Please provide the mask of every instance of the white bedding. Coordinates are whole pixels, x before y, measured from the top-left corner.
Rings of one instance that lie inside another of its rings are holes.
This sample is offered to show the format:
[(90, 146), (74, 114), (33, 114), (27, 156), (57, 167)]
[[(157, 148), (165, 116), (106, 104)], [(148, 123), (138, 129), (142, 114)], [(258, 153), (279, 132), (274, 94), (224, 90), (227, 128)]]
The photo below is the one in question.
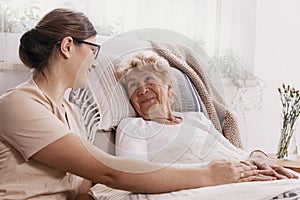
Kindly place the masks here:
[(183, 190), (169, 193), (157, 194), (135, 194), (131, 193), (131, 192), (113, 189), (101, 184), (96, 184), (91, 190), (91, 195), (97, 200), (139, 200), (202, 200), (265, 200), (269, 200), (278, 195), (284, 192), (289, 191), (300, 188), (300, 179), (283, 179), (285, 180), (280, 180), (264, 182), (256, 182), (236, 183), (216, 186), (199, 188), (197, 189)]
[[(91, 190), (91, 194), (98, 200), (110, 200), (114, 199), (119, 200), (189, 200), (220, 200), (269, 200), (285, 192), (300, 188), (300, 179), (284, 179), (282, 180), (264, 182), (256, 182), (238, 183), (193, 189), (161, 194), (134, 194), (127, 191), (112, 189), (106, 186), (99, 184), (95, 185)], [(202, 113), (191, 113), (183, 116), (184, 121), (180, 124), (185, 124), (183, 134), (176, 136), (181, 145), (175, 142), (171, 145), (167, 145), (168, 147), (155, 156), (156, 162), (167, 163), (171, 163), (174, 165), (189, 167), (193, 167), (193, 163), (189, 165), (185, 163), (193, 162), (196, 168), (196, 164), (204, 164), (214, 159), (235, 158), (239, 161), (245, 157), (245, 153), (236, 149), (231, 143), (221, 137), (218, 131), (207, 131), (209, 134), (204, 131), (206, 127), (210, 130), (209, 127), (213, 127)], [(152, 134), (153, 130), (159, 130), (168, 129), (167, 126), (160, 127), (157, 123), (153, 123), (150, 131), (149, 126), (143, 127), (140, 123), (136, 126), (129, 126), (130, 122), (126, 122), (127, 127), (134, 127), (131, 129), (126, 129), (125, 133), (135, 133), (135, 129), (138, 133), (137, 127), (143, 130), (149, 130)], [(129, 139), (128, 145), (134, 147), (134, 149), (125, 149), (129, 152), (145, 153), (138, 150), (139, 149), (137, 144), (132, 144)], [(159, 138), (163, 141), (167, 143), (169, 138), (168, 132), (172, 132), (170, 129), (161, 135), (167, 135), (167, 138)], [(189, 135), (196, 131), (195, 124), (203, 128), (194, 135)], [(154, 124), (155, 125), (159, 126), (155, 129)], [(300, 177), (300, 173), (296, 175)], [(167, 162), (171, 159), (172, 162)], [(186, 152), (183, 154), (179, 152)], [(184, 120), (188, 117), (188, 120)], [(191, 143), (191, 138), (193, 138)]]

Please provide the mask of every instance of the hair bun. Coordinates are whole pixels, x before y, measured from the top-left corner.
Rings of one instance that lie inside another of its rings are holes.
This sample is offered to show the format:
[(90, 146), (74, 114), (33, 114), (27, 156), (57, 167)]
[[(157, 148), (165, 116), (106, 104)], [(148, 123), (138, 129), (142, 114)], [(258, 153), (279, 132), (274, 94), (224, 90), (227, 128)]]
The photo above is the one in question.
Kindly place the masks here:
[(39, 68), (42, 66), (41, 65), (45, 64), (44, 59), (45, 48), (43, 48), (42, 40), (43, 38), (36, 28), (34, 28), (24, 33), (20, 39), (19, 54), (20, 58), (25, 65), (30, 68)]

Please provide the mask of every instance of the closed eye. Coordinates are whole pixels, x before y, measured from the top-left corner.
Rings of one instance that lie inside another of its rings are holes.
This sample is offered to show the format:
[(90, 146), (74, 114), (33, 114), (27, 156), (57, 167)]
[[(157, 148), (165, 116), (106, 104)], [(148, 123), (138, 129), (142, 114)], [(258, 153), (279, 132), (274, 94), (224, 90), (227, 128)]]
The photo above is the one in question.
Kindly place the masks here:
[(134, 81), (131, 81), (127, 84), (127, 88), (132, 89), (136, 89), (138, 84), (136, 84), (138, 83)]
[(154, 77), (153, 77), (149, 75), (148, 74), (145, 78), (144, 76), (144, 83), (147, 83), (145, 84), (150, 83), (156, 82), (155, 81)]

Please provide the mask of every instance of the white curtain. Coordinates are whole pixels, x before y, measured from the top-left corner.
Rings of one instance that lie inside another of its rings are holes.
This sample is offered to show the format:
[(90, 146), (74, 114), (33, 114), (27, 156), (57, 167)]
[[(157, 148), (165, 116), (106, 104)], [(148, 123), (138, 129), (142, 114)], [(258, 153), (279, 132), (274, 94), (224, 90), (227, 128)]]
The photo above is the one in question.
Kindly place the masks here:
[(187, 36), (196, 42), (204, 48), (210, 56), (218, 56), (230, 51), (235, 55), (241, 59), (243, 68), (249, 72), (253, 72), (254, 63), (255, 33), (256, 0), (184, 0), (125, 0), (54, 0), (50, 1), (41, 1), (40, 3), (42, 12), (46, 12), (56, 7), (66, 7), (80, 10), (87, 14), (94, 23), (98, 30), (99, 34), (111, 36), (122, 32), (134, 30), (138, 28), (159, 28), (172, 30)]
[[(39, 6), (41, 15), (43, 15), (51, 9), (59, 7), (65, 7), (80, 10), (90, 17), (99, 31), (99, 34), (111, 36), (122, 32), (134, 30), (138, 28), (159, 28), (172, 30), (187, 36), (196, 42), (204, 48), (210, 56), (218, 56), (227, 51), (231, 51), (241, 59), (243, 68), (248, 71), (253, 72), (254, 63), (256, 6), (256, 0), (178, 0), (116, 0), (54, 0), (50, 1), (34, 0), (29, 1), (11, 0), (1, 0), (0, 12), (1, 18), (0, 23), (3, 27), (4, 20), (13, 16), (4, 16), (7, 5), (14, 6), (16, 11), (20, 14), (14, 14), (12, 20), (17, 21), (16, 17), (24, 18), (22, 7), (30, 8), (30, 2), (34, 6)], [(35, 22), (30, 21), (30, 27)], [(20, 19), (21, 24), (25, 22)]]
[(256, 23), (256, 0), (242, 0), (244, 1), (236, 0), (223, 0), (221, 4), (220, 13), (220, 29), (218, 32), (219, 36), (215, 39), (219, 41), (219, 50), (222, 51), (227, 50), (231, 50), (237, 55), (238, 55), (242, 62), (242, 66), (245, 70), (249, 72), (253, 72), (254, 64), (255, 41)]

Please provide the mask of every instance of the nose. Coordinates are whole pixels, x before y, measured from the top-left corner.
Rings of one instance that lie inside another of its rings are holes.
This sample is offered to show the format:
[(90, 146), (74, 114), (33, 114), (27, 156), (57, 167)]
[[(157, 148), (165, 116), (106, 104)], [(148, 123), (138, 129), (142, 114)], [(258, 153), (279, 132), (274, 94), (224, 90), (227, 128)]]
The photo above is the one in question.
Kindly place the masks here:
[(143, 95), (147, 94), (149, 90), (147, 86), (144, 85), (138, 88), (138, 95)]

